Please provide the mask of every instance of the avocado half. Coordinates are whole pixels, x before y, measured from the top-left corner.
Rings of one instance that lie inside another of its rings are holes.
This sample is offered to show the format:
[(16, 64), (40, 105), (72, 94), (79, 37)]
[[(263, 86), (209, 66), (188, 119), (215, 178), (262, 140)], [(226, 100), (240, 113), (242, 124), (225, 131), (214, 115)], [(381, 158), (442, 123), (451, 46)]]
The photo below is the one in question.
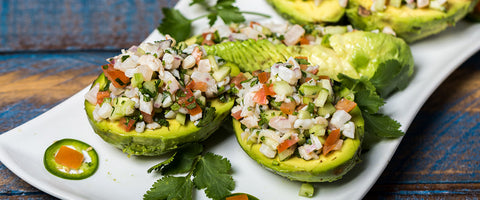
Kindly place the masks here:
[[(197, 127), (193, 122), (189, 121), (184, 125), (182, 125), (174, 119), (168, 119), (169, 127), (163, 127), (153, 130), (147, 129), (142, 133), (138, 133), (134, 130), (127, 132), (120, 126), (118, 121), (103, 120), (99, 122), (94, 120), (93, 115), (94, 105), (85, 100), (84, 104), (88, 119), (95, 133), (99, 135), (103, 140), (122, 150), (126, 153), (132, 155), (140, 155), (151, 156), (160, 155), (172, 150), (176, 149), (187, 143), (199, 142), (204, 140), (210, 136), (215, 130), (217, 130), (229, 113), (234, 104), (233, 98), (224, 104), (218, 100), (208, 100), (212, 107), (216, 108), (216, 115), (214, 119), (204, 127)], [(102, 85), (106, 84), (107, 79), (102, 72), (93, 83), (92, 86), (98, 83)]]
[(369, 11), (374, 1), (370, 0), (350, 0), (346, 12), (347, 17), (354, 27), (361, 30), (369, 31), (378, 29), (381, 30), (387, 26), (391, 27), (395, 32), (398, 37), (403, 38), (406, 42), (410, 43), (440, 32), (446, 29), (447, 27), (452, 26), (470, 12), (476, 4), (477, 0), (447, 0), (446, 7), (446, 11), (442, 11), (434, 9), (425, 8), (419, 9), (412, 9), (404, 5), (398, 8), (388, 5), (384, 11), (380, 12), (375, 12)]
[(401, 39), (393, 36), (389, 34), (360, 31), (355, 31), (342, 34), (331, 35), (328, 39), (328, 45), (313, 45), (287, 46), (283, 44), (273, 44), (267, 40), (256, 40), (251, 39), (243, 41), (225, 42), (210, 46), (203, 46), (208, 54), (215, 55), (223, 58), (225, 60), (237, 64), (242, 71), (252, 71), (269, 68), (276, 62), (285, 62), (289, 57), (302, 56), (307, 56), (311, 64), (319, 66), (319, 75), (326, 75), (335, 79), (338, 73), (342, 73), (353, 78), (367, 77), (369, 80), (373, 77), (382, 77), (384, 72), (388, 72), (394, 76), (383, 80), (381, 84), (380, 83), (375, 85), (379, 93), (383, 96), (387, 96), (392, 92), (398, 89), (400, 90), (406, 87), (414, 71), (414, 61), (410, 48), (407, 43)]
[(317, 24), (324, 23), (334, 23), (339, 21), (343, 17), (345, 12), (345, 8), (341, 7), (338, 0), (322, 0), (317, 6), (314, 0), (267, 0), (268, 3), (272, 5), (275, 10), (281, 15), (287, 19), (292, 23), (301, 24), (309, 24), (313, 23)]
[(271, 159), (262, 154), (259, 150), (261, 144), (248, 144), (247, 141), (242, 139), (241, 135), (243, 131), (241, 127), (241, 123), (236, 120), (233, 120), (233, 126), (237, 140), (244, 151), (253, 159), (267, 169), (277, 174), (285, 177), (291, 180), (306, 182), (331, 182), (339, 179), (350, 170), (351, 170), (358, 161), (361, 151), (361, 145), (364, 135), (364, 121), (362, 117), (360, 109), (357, 107), (350, 112), (352, 119), (356, 126), (354, 139), (345, 139), (341, 149), (328, 154), (325, 156), (320, 154), (319, 159), (306, 161), (306, 160), (294, 156), (281, 162), (277, 155), (275, 158)]

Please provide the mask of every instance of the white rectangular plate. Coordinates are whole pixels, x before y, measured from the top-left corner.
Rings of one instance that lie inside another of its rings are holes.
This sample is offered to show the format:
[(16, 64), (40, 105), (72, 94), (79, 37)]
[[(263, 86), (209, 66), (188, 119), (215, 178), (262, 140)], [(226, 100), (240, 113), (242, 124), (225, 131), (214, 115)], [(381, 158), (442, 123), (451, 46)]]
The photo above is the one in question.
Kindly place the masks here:
[[(84, 95), (88, 89), (85, 89), (38, 117), (12, 130), (0, 135), (0, 161), (17, 175), (37, 188), (61, 199), (141, 199), (143, 195), (160, 176), (154, 173), (148, 174), (146, 169), (166, 159), (163, 157), (129, 157), (105, 142), (95, 134), (89, 124), (83, 108)], [(406, 130), (425, 101), (444, 79), (455, 69), (480, 48), (480, 24), (471, 24), (462, 22), (442, 33), (411, 45), (415, 60), (415, 75), (409, 86), (403, 91), (397, 93), (388, 99), (383, 112), (402, 123), (402, 130)], [(243, 152), (232, 133), (217, 133), (216, 138), (208, 142), (208, 150), (228, 158), (231, 162), (236, 186), (234, 192), (243, 192), (251, 194), (261, 199), (302, 199), (298, 194), (300, 183), (287, 180), (264, 169)], [(367, 153), (362, 156), (363, 161), (341, 180), (336, 182), (318, 184), (315, 197), (321, 199), (360, 199), (366, 194), (385, 168), (401, 140), (399, 139), (385, 140), (377, 144)], [(99, 170), (92, 177), (82, 180), (65, 180), (52, 175), (43, 167), (43, 154), (46, 148), (55, 141), (64, 138), (72, 138), (81, 140), (93, 146), (99, 154), (100, 160)], [(283, 21), (265, 1), (244, 0), (237, 2), (241, 10), (265, 13), (272, 16), (271, 20), (277, 22)], [(175, 6), (191, 19), (203, 13), (195, 6), (189, 7), (187, 1), (181, 1)], [(155, 30), (145, 41), (161, 40), (161, 35)], [(199, 27), (206, 27), (206, 19), (195, 22), (196, 32), (203, 30)], [(202, 190), (195, 193), (195, 199), (207, 199)], [(263, 19), (248, 15), (247, 20), (261, 20)]]

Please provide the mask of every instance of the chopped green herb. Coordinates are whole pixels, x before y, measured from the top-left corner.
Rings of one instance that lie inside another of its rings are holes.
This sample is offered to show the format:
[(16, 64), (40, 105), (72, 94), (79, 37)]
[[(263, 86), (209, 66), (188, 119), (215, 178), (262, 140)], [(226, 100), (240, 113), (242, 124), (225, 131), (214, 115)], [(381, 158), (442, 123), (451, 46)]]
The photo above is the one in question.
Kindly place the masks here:
[(121, 57), (121, 61), (122, 63), (131, 56), (129, 55), (125, 55)]

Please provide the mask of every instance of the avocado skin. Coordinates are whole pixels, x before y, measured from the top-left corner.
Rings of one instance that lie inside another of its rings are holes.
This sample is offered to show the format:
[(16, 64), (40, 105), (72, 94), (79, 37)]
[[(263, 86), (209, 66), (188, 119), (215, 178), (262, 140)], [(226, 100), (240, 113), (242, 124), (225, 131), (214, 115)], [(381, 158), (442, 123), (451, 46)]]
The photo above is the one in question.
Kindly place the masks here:
[(404, 5), (399, 8), (396, 8), (392, 6), (387, 6), (386, 10), (382, 12), (372, 12), (367, 16), (360, 16), (359, 11), (360, 7), (369, 10), (372, 4), (372, 0), (350, 0), (346, 12), (346, 14), (349, 20), (355, 28), (366, 31), (376, 30), (377, 29), (381, 30), (386, 26), (390, 26), (395, 32), (398, 37), (402, 38), (408, 43), (410, 43), (438, 33), (444, 30), (449, 26), (453, 26), (468, 13), (472, 10), (475, 4), (479, 0), (448, 0), (447, 12), (445, 12), (433, 9), (411, 9)]
[[(189, 121), (183, 126), (178, 123), (175, 119), (169, 119), (170, 126), (152, 130), (147, 129), (142, 133), (138, 133), (134, 130), (127, 132), (121, 127), (119, 126), (119, 122), (114, 122), (107, 120), (103, 120), (98, 122), (93, 119), (93, 110), (96, 107), (85, 100), (84, 104), (90, 125), (91, 125), (95, 133), (101, 137), (105, 141), (120, 149), (124, 152), (130, 155), (136, 155), (153, 156), (160, 155), (178, 148), (185, 144), (202, 141), (209, 137), (214, 131), (218, 129), (224, 120), (229, 114), (230, 110), (234, 104), (233, 98), (224, 104), (217, 100), (210, 101), (212, 106), (216, 108), (216, 115), (213, 121), (212, 121), (203, 127), (198, 127), (193, 124), (193, 122)], [(92, 86), (106, 79), (103, 73), (93, 82)]]
[(345, 12), (345, 8), (341, 7), (338, 0), (325, 0), (321, 1), (320, 5), (316, 6), (313, 0), (308, 1), (302, 0), (267, 0), (268, 3), (281, 15), (292, 23), (297, 24), (310, 24), (331, 23), (335, 23), (339, 21), (344, 16)]
[(273, 44), (267, 40), (256, 40), (251, 39), (243, 41), (225, 42), (210, 46), (203, 46), (208, 54), (218, 56), (229, 62), (237, 64), (241, 70), (250, 72), (261, 69), (267, 69), (277, 62), (285, 62), (288, 58), (298, 56), (307, 56), (310, 63), (319, 66), (319, 73), (316, 75), (326, 75), (335, 79), (337, 74), (342, 73), (353, 78), (359, 78), (364, 76), (369, 79), (375, 76), (377, 69), (387, 61), (394, 61), (399, 64), (393, 69), (387, 69), (395, 72), (395, 78), (383, 81), (381, 85), (374, 85), (381, 91), (381, 96), (387, 96), (397, 89), (402, 89), (406, 87), (414, 71), (414, 65), (413, 56), (407, 43), (400, 39), (388, 34), (358, 31), (333, 35), (329, 38), (329, 47), (317, 45), (287, 46), (283, 44)]
[[(351, 114), (356, 127), (355, 139), (348, 139), (344, 140), (342, 149), (328, 154), (326, 156), (320, 155), (320, 159), (307, 161), (300, 158), (292, 157), (284, 161), (280, 161), (277, 155), (274, 159), (267, 158), (259, 150), (261, 144), (247, 144), (247, 142), (241, 138), (242, 131), (240, 122), (233, 120), (233, 126), (237, 140), (244, 151), (253, 159), (265, 168), (274, 173), (292, 180), (306, 182), (331, 182), (339, 179), (349, 171), (360, 161), (361, 145), (364, 135), (364, 121), (361, 115), (361, 110), (357, 107), (349, 113)], [(279, 165), (274, 165), (275, 161)]]

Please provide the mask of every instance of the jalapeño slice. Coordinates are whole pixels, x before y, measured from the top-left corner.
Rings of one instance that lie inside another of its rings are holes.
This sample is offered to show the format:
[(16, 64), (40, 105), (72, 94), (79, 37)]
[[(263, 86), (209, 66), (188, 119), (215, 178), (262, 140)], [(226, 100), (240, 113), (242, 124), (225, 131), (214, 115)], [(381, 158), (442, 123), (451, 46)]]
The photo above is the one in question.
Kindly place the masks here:
[(98, 167), (98, 156), (95, 150), (89, 145), (81, 141), (73, 139), (63, 139), (55, 142), (46, 149), (44, 156), (44, 165), (47, 170), (52, 174), (61, 178), (73, 180), (77, 180), (84, 179), (93, 175), (96, 171)]

